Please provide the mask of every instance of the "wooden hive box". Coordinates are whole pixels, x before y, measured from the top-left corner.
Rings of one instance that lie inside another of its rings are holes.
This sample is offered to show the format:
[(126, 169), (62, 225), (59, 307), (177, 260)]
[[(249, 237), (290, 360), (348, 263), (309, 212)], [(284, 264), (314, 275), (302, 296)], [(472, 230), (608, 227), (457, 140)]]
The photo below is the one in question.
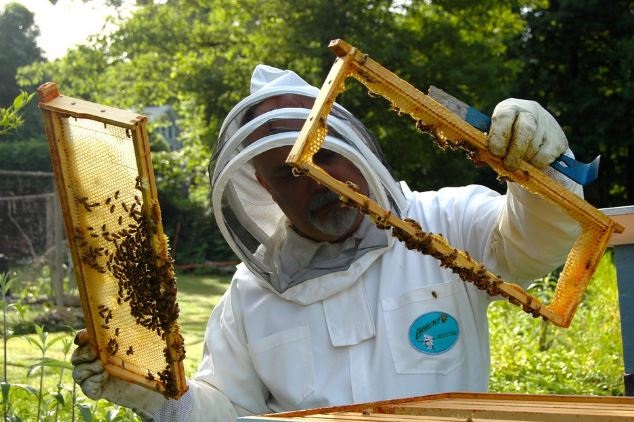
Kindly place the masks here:
[(465, 422), (502, 421), (576, 422), (597, 421), (617, 421), (634, 420), (634, 397), (571, 396), (483, 393), (444, 393), (433, 395), (361, 404), (323, 408), (239, 418), (241, 422), (302, 421), (341, 421), (461, 421)]

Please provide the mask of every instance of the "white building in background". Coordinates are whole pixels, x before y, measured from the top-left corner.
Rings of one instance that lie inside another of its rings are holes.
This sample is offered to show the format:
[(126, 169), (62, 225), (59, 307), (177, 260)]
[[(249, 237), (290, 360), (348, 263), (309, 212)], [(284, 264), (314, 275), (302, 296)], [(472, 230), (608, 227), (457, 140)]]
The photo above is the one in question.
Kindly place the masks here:
[(169, 105), (164, 105), (160, 106), (147, 106), (142, 109), (141, 114), (147, 116), (149, 122), (153, 128), (153, 132), (161, 135), (168, 144), (171, 150), (178, 150), (182, 148), (182, 143), (178, 141), (179, 128), (177, 124), (177, 115), (173, 108)]

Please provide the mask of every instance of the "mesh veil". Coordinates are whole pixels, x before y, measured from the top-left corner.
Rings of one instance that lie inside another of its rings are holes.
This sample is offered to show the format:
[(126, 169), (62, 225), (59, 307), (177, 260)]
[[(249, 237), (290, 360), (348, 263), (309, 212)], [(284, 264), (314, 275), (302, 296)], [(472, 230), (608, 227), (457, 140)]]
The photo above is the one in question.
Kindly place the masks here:
[[(284, 71), (282, 78), (287, 80), (276, 86), (264, 85), (233, 108), (223, 123), (209, 169), (212, 191), (212, 207), (218, 226), (232, 249), (253, 272), (270, 285), (275, 270), (262, 259), (265, 249), (274, 247), (275, 235), (281, 224), (285, 224), (286, 218), (271, 196), (257, 181), (251, 160), (266, 150), (283, 146), (292, 146), (297, 138), (302, 125), (311, 111), (304, 104), (312, 104), (318, 92), (292, 72)], [(391, 209), (398, 215), (403, 211), (405, 200), (399, 186), (390, 173), (377, 142), (368, 130), (343, 107), (336, 104), (328, 120), (329, 131), (324, 144), (325, 148), (342, 155), (355, 165), (368, 183), (370, 194), (381, 206)], [(253, 111), (259, 104), (281, 96), (299, 99), (291, 107), (277, 108), (253, 118)], [(349, 265), (359, 256), (351, 255)], [(257, 67), (253, 78), (259, 74)]]

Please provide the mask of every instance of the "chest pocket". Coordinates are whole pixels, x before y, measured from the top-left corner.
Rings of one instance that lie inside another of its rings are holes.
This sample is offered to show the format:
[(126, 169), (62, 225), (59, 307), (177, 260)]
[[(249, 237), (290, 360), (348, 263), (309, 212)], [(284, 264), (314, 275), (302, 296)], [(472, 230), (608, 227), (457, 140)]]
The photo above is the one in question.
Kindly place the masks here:
[(469, 303), (466, 298), (461, 299), (460, 283), (445, 283), (415, 290), (395, 297), (382, 298), (381, 302), (389, 346), (397, 373), (402, 374), (435, 374), (444, 375), (454, 370), (465, 360), (466, 348), (466, 334), (475, 327), (472, 321), (467, 321), (463, 314), (469, 315)]
[(260, 377), (278, 403), (283, 406), (290, 408), (297, 408), (314, 390), (314, 368), (310, 332), (306, 325), (281, 331), (258, 340), (248, 346), (254, 366)]

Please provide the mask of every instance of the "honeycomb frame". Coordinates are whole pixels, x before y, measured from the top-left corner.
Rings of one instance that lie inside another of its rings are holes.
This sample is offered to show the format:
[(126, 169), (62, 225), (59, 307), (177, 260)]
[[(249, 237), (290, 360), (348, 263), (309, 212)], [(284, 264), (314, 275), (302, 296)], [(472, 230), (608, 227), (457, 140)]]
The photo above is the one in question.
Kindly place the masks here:
[[(307, 175), (339, 195), (342, 202), (356, 207), (369, 216), (379, 228), (388, 229), (409, 248), (434, 257), (445, 267), (457, 274), (464, 281), (471, 282), (492, 296), (501, 295), (533, 316), (542, 318), (562, 327), (569, 326), (591, 278), (607, 246), (613, 232), (619, 233), (625, 230), (622, 226), (524, 160), (516, 171), (510, 172), (504, 168), (500, 159), (490, 154), (487, 148), (486, 135), (354, 47), (342, 40), (332, 40), (330, 47), (337, 57), (319, 92), (312, 109), (287, 159), (296, 173)], [(471, 160), (489, 165), (501, 178), (516, 182), (528, 190), (556, 204), (579, 223), (581, 232), (570, 252), (559, 277), (554, 295), (550, 303), (545, 304), (517, 284), (505, 281), (489, 271), (466, 252), (452, 247), (442, 235), (425, 232), (418, 222), (410, 219), (401, 219), (356, 190), (350, 184), (335, 179), (313, 162), (312, 157), (321, 147), (327, 133), (327, 118), (338, 95), (345, 91), (345, 81), (352, 77), (365, 86), (372, 96), (386, 98), (400, 115), (409, 115), (416, 123), (417, 128), (432, 135), (439, 147), (464, 150)]]
[(107, 371), (117, 377), (174, 398), (180, 397), (187, 389), (182, 361), (185, 356), (184, 341), (179, 331), (175, 275), (166, 237), (163, 231), (160, 208), (149, 148), (146, 117), (135, 113), (61, 95), (55, 83), (49, 82), (38, 87), (39, 105), (42, 112), (59, 197), (83, 312), (88, 340), (96, 349)]

